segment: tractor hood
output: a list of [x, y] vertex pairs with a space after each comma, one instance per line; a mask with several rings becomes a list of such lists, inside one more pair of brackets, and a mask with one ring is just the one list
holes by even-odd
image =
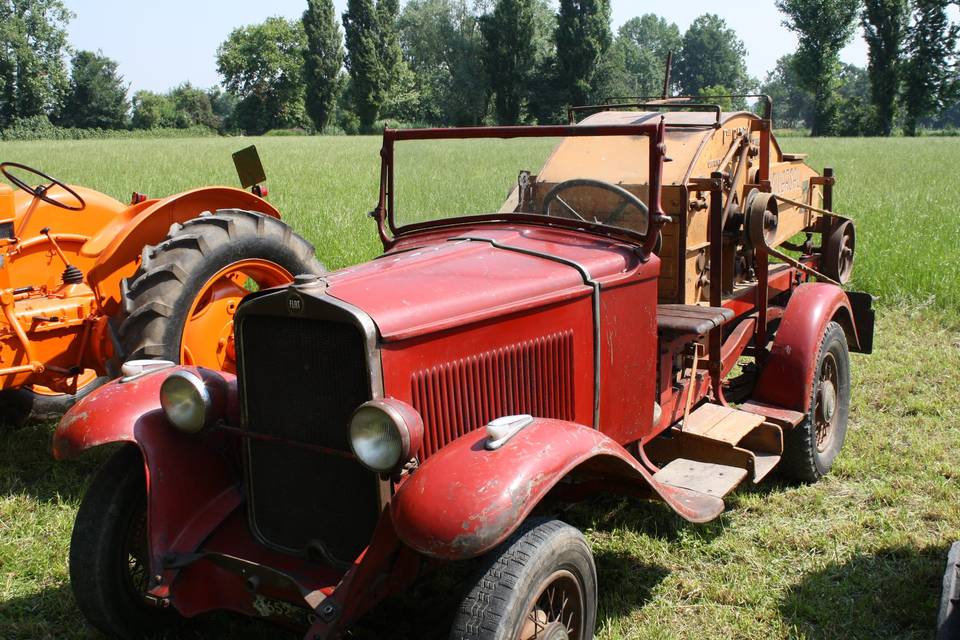
[[[642, 264], [631, 246], [611, 240], [585, 234], [533, 227], [510, 226], [493, 229], [467, 229], [417, 248], [388, 253], [370, 262], [328, 274], [326, 293], [363, 310], [374, 320], [384, 341], [396, 341], [481, 321], [494, 316], [520, 312], [569, 298], [591, 295], [592, 287], [584, 277], [606, 284], [627, 276]], [[643, 266], [655, 269], [659, 262], [654, 258]]]

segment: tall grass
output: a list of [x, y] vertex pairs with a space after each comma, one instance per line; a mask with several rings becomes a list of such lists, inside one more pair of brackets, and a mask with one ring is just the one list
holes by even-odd
[[[375, 206], [379, 181], [379, 137], [235, 138], [12, 142], [0, 144], [0, 159], [32, 164], [68, 182], [96, 188], [123, 200], [136, 190], [156, 197], [207, 184], [237, 184], [230, 153], [246, 145], [257, 144], [267, 171], [272, 200], [290, 224], [316, 245], [320, 258], [330, 268], [339, 268], [373, 257], [380, 249], [373, 223], [365, 214]], [[857, 220], [857, 258], [853, 286], [879, 296], [882, 303], [922, 303], [949, 310], [960, 310], [960, 261], [953, 256], [960, 243], [960, 140], [949, 138], [836, 139], [784, 138], [781, 142], [787, 151], [809, 153], [809, 161], [814, 167], [833, 166], [838, 174], [835, 209]], [[435, 207], [437, 192], [456, 193], [448, 208], [475, 212], [495, 206], [521, 168], [536, 172], [552, 141], [537, 140], [524, 150], [512, 142], [507, 155], [500, 141], [464, 141], [429, 144], [403, 143], [398, 144], [398, 207], [405, 215], [423, 206]]]

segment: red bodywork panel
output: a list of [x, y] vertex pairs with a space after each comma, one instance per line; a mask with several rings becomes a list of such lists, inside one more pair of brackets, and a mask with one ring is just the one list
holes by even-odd
[[722, 499], [659, 484], [631, 454], [602, 433], [585, 426], [556, 420], [539, 419], [523, 429], [497, 450], [486, 450], [486, 432], [478, 430], [459, 439], [431, 458], [400, 486], [390, 505], [394, 526], [401, 540], [416, 550], [430, 556], [450, 560], [475, 557], [491, 549], [509, 536], [558, 482], [576, 469], [614, 483], [619, 478], [639, 488], [649, 487], [683, 517], [696, 523], [714, 519], [723, 509]]
[[363, 309], [375, 322], [385, 343], [467, 325], [582, 295], [590, 290], [576, 269], [555, 260], [496, 248], [488, 243], [455, 238], [483, 238], [514, 247], [532, 250], [575, 261], [583, 266], [596, 279], [621, 278], [633, 271], [639, 261], [629, 246], [598, 237], [556, 230], [511, 225], [499, 228], [475, 229], [458, 228], [415, 249], [390, 253], [370, 262], [329, 274], [327, 293]]
[[858, 346], [858, 340], [851, 307], [846, 294], [840, 287], [826, 283], [806, 283], [797, 287], [790, 297], [774, 340], [770, 355], [762, 371], [751, 398], [762, 403], [803, 412], [809, 411], [812, 385], [822, 337], [827, 324], [836, 319], [843, 327], [851, 345]]

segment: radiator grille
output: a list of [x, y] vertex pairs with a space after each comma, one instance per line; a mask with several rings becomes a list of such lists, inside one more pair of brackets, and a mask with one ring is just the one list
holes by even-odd
[[450, 442], [500, 416], [526, 413], [539, 417], [572, 420], [574, 415], [573, 370], [573, 333], [567, 331], [504, 347], [416, 372], [412, 377], [413, 404], [423, 417], [425, 430], [422, 457], [428, 457]]
[[[249, 314], [240, 323], [240, 370], [246, 419], [245, 428], [254, 433], [349, 453], [347, 426], [352, 411], [370, 397], [364, 340], [360, 331], [350, 324], [317, 319]], [[255, 530], [266, 543], [295, 553], [321, 548], [338, 560], [351, 562], [370, 540], [379, 513], [377, 478], [355, 460], [279, 442], [248, 438], [246, 456], [250, 517]]]

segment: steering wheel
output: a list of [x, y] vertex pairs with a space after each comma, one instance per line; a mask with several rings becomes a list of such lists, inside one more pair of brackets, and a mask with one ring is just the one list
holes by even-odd
[[[22, 190], [52, 205], [71, 211], [79, 211], [84, 209], [86, 204], [82, 197], [72, 189], [60, 181], [38, 170], [17, 162], [0, 163], [0, 172], [12, 183]], [[32, 187], [14, 174], [10, 172], [8, 168], [19, 169], [45, 179], [50, 184]], [[58, 186], [74, 198], [80, 204], [75, 206], [63, 203], [48, 196], [48, 192], [53, 186]]]
[[[548, 192], [543, 201], [542, 208], [543, 215], [549, 216], [550, 207], [555, 200], [576, 217], [584, 222], [613, 225], [619, 221], [627, 207], [632, 205], [641, 211], [646, 218], [646, 228], [643, 232], [644, 236], [649, 228], [649, 210], [646, 204], [635, 195], [620, 186], [604, 181], [586, 178], [579, 178], [565, 181], [557, 184]], [[612, 192], [621, 199], [622, 203], [609, 214], [603, 222], [595, 217], [593, 221], [588, 220], [563, 199], [559, 194], [571, 189], [584, 187], [595, 188]]]

